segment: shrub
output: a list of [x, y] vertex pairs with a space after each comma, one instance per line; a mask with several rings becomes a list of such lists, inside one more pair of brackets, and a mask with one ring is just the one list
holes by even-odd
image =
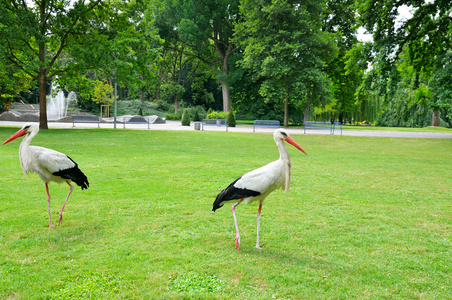
[[193, 119], [193, 121], [197, 122], [201, 121], [197, 110], [196, 109]]
[[166, 114], [165, 117], [166, 120], [180, 120], [182, 119], [182, 115], [178, 113], [179, 114]]
[[[141, 107], [142, 115], [156, 115], [160, 117], [164, 117], [166, 113], [174, 112], [174, 106], [167, 104], [160, 102], [162, 101], [156, 102], [142, 102], [139, 100], [121, 100], [117, 102], [117, 115], [132, 115], [138, 113]], [[92, 108], [88, 107], [83, 107], [86, 109], [93, 110], [93, 113], [100, 111], [97, 103], [96, 106]]]
[[190, 118], [189, 114], [188, 109], [184, 109], [182, 117], [182, 126], [190, 126]]
[[226, 112], [222, 112], [212, 111], [209, 115], [208, 113], [206, 119], [225, 119], [227, 118], [227, 114]]
[[138, 115], [142, 116], [143, 114], [142, 108], [140, 106], [138, 113]]
[[232, 113], [232, 109], [231, 111], [227, 113], [227, 122], [229, 127], [235, 127], [236, 125], [235, 117], [233, 111]]

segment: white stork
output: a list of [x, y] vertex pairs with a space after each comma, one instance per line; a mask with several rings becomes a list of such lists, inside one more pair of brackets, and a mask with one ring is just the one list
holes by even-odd
[[34, 136], [38, 133], [39, 129], [38, 125], [34, 123], [29, 123], [24, 125], [21, 129], [1, 144], [3, 145], [21, 136], [26, 135], [19, 147], [19, 157], [25, 178], [29, 172], [38, 174], [45, 184], [47, 195], [49, 222], [49, 228], [53, 228], [51, 219], [50, 202], [50, 196], [48, 186], [48, 182], [53, 181], [59, 183], [65, 182], [70, 186], [70, 190], [61, 210], [59, 214], [59, 226], [62, 222], [63, 210], [73, 190], [73, 186], [70, 184], [70, 180], [74, 182], [83, 189], [87, 189], [89, 185], [86, 175], [79, 169], [77, 164], [71, 158], [64, 154], [50, 149], [36, 146], [30, 146], [30, 143]]
[[243, 201], [247, 204], [255, 201], [259, 201], [259, 205], [257, 217], [257, 239], [256, 248], [261, 248], [259, 241], [260, 217], [263, 202], [268, 195], [277, 188], [281, 188], [288, 192], [290, 185], [291, 164], [289, 154], [283, 141], [286, 141], [304, 153], [307, 154], [289, 135], [287, 131], [283, 129], [275, 129], [273, 136], [280, 153], [280, 158], [277, 160], [255, 170], [249, 172], [243, 175], [230, 184], [227, 188], [221, 191], [213, 204], [213, 211], [223, 206], [225, 202], [232, 201], [238, 201], [232, 205], [232, 210], [236, 229], [235, 246], [240, 251], [240, 236], [235, 212], [235, 208]]

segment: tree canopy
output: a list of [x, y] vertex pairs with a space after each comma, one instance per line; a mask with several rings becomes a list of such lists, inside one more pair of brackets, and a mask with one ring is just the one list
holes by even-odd
[[[312, 2], [261, 0], [212, 0], [88, 1], [84, 0], [66, 1], [38, 0], [34, 1], [0, 0], [0, 104], [24, 95], [24, 91], [39, 87], [40, 127], [47, 128], [46, 95], [50, 81], [67, 90], [76, 90], [85, 109], [95, 109], [96, 105], [86, 105], [108, 97], [112, 90], [98, 88], [112, 86], [114, 81], [120, 85], [121, 101], [139, 98], [141, 102], [152, 101], [179, 114], [179, 107], [197, 106], [196, 111], [211, 109], [231, 111], [239, 118], [279, 119], [287, 126], [309, 120], [371, 123], [388, 126], [452, 126], [452, 3], [445, 0], [420, 1], [410, 0], [323, 0]], [[374, 39], [365, 43], [358, 40], [356, 31], [361, 25]], [[410, 11], [409, 15], [401, 16], [400, 11]]]

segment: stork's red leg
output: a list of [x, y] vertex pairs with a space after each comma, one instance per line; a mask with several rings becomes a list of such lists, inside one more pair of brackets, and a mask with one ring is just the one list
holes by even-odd
[[260, 203], [257, 216], [257, 239], [256, 248], [261, 249], [259, 241], [260, 224], [260, 218], [262, 206], [262, 203]]
[[52, 221], [51, 222], [51, 217], [50, 200], [50, 196], [48, 187], [48, 183], [46, 182], [45, 184], [47, 196], [48, 207], [49, 223], [49, 227], [47, 228], [53, 228]]
[[58, 224], [59, 226], [62, 222], [63, 215], [63, 211], [65, 207], [66, 203], [68, 200], [73, 190], [73, 186], [71, 185], [69, 181], [66, 181], [69, 186], [70, 186], [70, 190], [67, 197], [59, 214], [59, 224]]
[[236, 203], [233, 206], [232, 204], [232, 209], [235, 225], [236, 229], [235, 246], [239, 251], [240, 249], [240, 238], [238, 226], [235, 211], [235, 207], [239, 205], [243, 200], [243, 198]]

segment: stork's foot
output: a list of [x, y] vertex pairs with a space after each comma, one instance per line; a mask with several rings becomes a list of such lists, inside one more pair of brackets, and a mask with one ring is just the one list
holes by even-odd
[[53, 229], [54, 227], [51, 223], [48, 228], [49, 229]]
[[63, 217], [62, 212], [60, 212], [59, 217], [59, 221], [58, 225], [61, 225]]
[[235, 239], [235, 247], [238, 249], [236, 250], [240, 250], [240, 237], [238, 234]]
[[262, 249], [262, 248], [258, 243], [256, 246], [257, 249]]

